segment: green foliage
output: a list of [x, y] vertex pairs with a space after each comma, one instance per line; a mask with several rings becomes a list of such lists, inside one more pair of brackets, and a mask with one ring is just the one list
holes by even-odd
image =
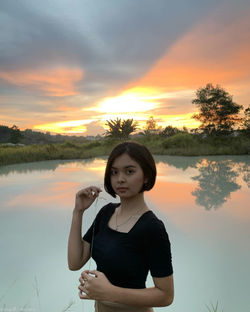
[[181, 148], [186, 148], [195, 147], [193, 146], [197, 145], [197, 138], [193, 135], [186, 133], [178, 133], [164, 140], [163, 144], [162, 144], [165, 149], [176, 147]]
[[133, 121], [133, 119], [126, 119], [128, 120], [123, 120], [121, 126], [121, 132], [122, 138], [127, 139], [131, 133], [135, 131], [137, 129], [138, 123]]
[[201, 126], [199, 128], [203, 131], [209, 134], [220, 133], [227, 133], [233, 130], [235, 125], [239, 124], [240, 120], [238, 116], [239, 111], [244, 107], [233, 102], [231, 95], [218, 85], [215, 87], [210, 83], [204, 88], [198, 89], [196, 93], [196, 98], [191, 102], [198, 107], [199, 113], [193, 115], [193, 118], [201, 122]]
[[243, 129], [249, 136], [250, 134], [250, 106], [249, 104], [248, 109], [247, 107], [244, 111], [243, 125]]
[[85, 149], [86, 148], [90, 149], [101, 146], [103, 144], [99, 141], [92, 141], [90, 142], [85, 143], [82, 145]]
[[77, 144], [71, 141], [67, 141], [63, 143], [62, 146], [64, 148], [76, 148], [79, 146]]
[[10, 128], [6, 126], [0, 125], [0, 143], [5, 143], [10, 142], [11, 129]]
[[11, 128], [10, 135], [10, 139], [11, 143], [15, 144], [20, 142], [20, 141], [22, 137], [22, 135], [20, 129], [15, 125], [14, 124]]
[[146, 124], [145, 131], [153, 131], [157, 129], [157, 126], [156, 121], [153, 116], [150, 116], [148, 120], [147, 119]]
[[114, 120], [107, 120], [105, 126], [106, 124], [109, 128], [110, 129], [106, 131], [106, 136], [114, 138], [120, 138], [121, 136], [121, 119], [118, 118]]
[[167, 137], [173, 136], [174, 135], [180, 132], [180, 130], [175, 127], [170, 126], [166, 126], [160, 133], [160, 136]]
[[110, 120], [106, 121], [106, 124], [109, 128], [110, 129], [106, 131], [106, 136], [109, 137], [116, 139], [125, 139], [129, 138], [129, 135], [137, 129], [138, 123], [133, 121], [133, 119], [129, 119], [123, 120], [119, 118], [118, 118], [114, 120]]
[[[187, 133], [179, 133], [168, 138], [153, 134], [149, 137], [143, 136], [135, 140], [146, 145], [153, 154], [157, 155], [185, 155], [189, 156], [200, 155], [227, 155], [250, 154], [250, 137], [242, 134], [236, 137], [228, 136], [219, 137], [217, 136], [208, 136], [204, 138], [200, 135], [194, 135]], [[114, 146], [121, 142], [122, 140], [109, 137], [104, 140], [89, 141], [82, 143], [66, 142], [62, 144], [38, 144], [23, 146], [4, 146], [0, 145], [0, 165], [4, 165], [16, 163], [21, 163], [46, 160], [59, 159], [85, 159], [100, 156], [109, 155]]]

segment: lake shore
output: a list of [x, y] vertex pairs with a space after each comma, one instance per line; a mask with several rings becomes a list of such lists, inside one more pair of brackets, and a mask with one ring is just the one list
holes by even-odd
[[[198, 156], [219, 155], [243, 155], [250, 154], [250, 138], [245, 136], [231, 137], [213, 137], [201, 138], [201, 137], [188, 134], [177, 135], [167, 138], [163, 138], [155, 135], [142, 137], [134, 140], [140, 143], [145, 144], [153, 154], [158, 155]], [[121, 142], [120, 140], [104, 139], [103, 139], [81, 143], [67, 142], [60, 144], [35, 144], [24, 146], [0, 146], [0, 165], [7, 165], [11, 164], [31, 162], [47, 160], [66, 159], [85, 159], [109, 155], [114, 146]]]

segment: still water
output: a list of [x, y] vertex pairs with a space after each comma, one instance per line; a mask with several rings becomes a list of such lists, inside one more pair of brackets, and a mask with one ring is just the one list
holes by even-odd
[[[170, 307], [155, 308], [155, 311], [192, 312], [211, 311], [218, 301], [218, 312], [250, 312], [250, 185], [249, 156], [221, 157], [182, 157], [156, 156], [158, 174], [157, 183], [152, 191], [145, 193], [147, 203], [157, 216], [164, 221], [171, 241], [175, 282], [175, 301]], [[67, 245], [75, 194], [82, 187], [92, 185], [102, 186], [106, 158], [70, 161], [51, 161], [5, 166], [0, 169], [0, 311], [11, 312], [17, 311], [56, 312], [65, 311], [70, 304], [68, 311], [93, 311], [93, 301], [81, 301], [78, 296], [78, 280], [81, 270], [74, 272], [68, 270], [67, 263]], [[116, 201], [103, 191], [101, 197], [84, 215], [83, 226], [83, 235], [89, 226], [98, 210], [109, 201]], [[85, 265], [84, 269], [95, 269], [95, 264], [93, 260]], [[153, 286], [152, 280], [149, 274], [147, 281], [147, 287]]]

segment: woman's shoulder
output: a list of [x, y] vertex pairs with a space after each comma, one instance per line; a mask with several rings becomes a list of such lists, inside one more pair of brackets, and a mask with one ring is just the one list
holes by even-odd
[[107, 204], [102, 207], [99, 211], [97, 215], [97, 217], [100, 217], [104, 215], [111, 214], [112, 214], [116, 207], [120, 205], [120, 203], [113, 203], [111, 202]]
[[144, 221], [144, 228], [148, 236], [153, 237], [157, 236], [161, 233], [165, 233], [166, 231], [165, 225], [164, 224], [162, 220], [157, 217], [155, 213], [151, 210], [150, 211], [150, 212], [146, 214], [146, 217]]
[[164, 225], [163, 221], [157, 217], [157, 216], [152, 210], [148, 210], [148, 212], [146, 214], [145, 222], [149, 228], [159, 227], [160, 226]]

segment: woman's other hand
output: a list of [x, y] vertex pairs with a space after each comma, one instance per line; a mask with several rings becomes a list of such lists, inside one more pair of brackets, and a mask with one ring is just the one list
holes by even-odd
[[99, 187], [91, 186], [83, 189], [82, 189], [76, 193], [75, 204], [75, 210], [79, 212], [83, 212], [91, 206], [91, 205], [98, 196], [101, 191], [102, 191]]
[[[112, 293], [112, 288], [113, 286], [109, 281], [105, 275], [105, 274], [99, 271], [95, 270], [89, 271], [91, 270], [86, 270], [81, 273], [81, 277], [79, 278], [80, 284], [78, 288], [79, 290], [79, 295], [80, 299], [88, 299], [101, 300], [110, 301], [110, 297]], [[90, 274], [88, 273], [96, 275], [95, 276], [89, 275]], [[86, 295], [82, 294], [83, 291]]]

